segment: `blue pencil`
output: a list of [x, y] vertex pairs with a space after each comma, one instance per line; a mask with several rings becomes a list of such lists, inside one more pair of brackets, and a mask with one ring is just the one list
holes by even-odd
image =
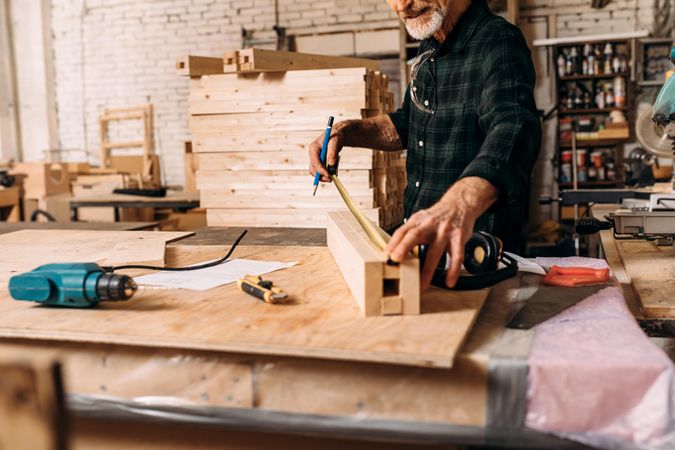
[[[323, 143], [321, 151], [320, 156], [321, 163], [325, 165], [326, 162], [327, 148], [331, 133], [334, 119], [331, 115], [328, 120]], [[319, 183], [321, 175], [317, 169], [315, 176], [313, 185], [314, 187], [313, 196], [315, 196]]]

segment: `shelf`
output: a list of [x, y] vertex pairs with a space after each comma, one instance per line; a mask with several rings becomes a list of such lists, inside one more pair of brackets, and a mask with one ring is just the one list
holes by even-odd
[[665, 82], [661, 80], [648, 80], [644, 81], [639, 81], [637, 82], [638, 86], [657, 87], [661, 87]]
[[593, 80], [594, 79], [607, 79], [619, 77], [630, 77], [630, 72], [620, 72], [618, 73], [603, 74], [589, 75], [576, 75], [560, 77], [559, 80], [567, 82], [568, 81]]
[[[577, 148], [586, 147], [607, 147], [616, 146], [628, 142], [630, 138], [625, 138], [621, 139], [605, 139], [583, 140], [577, 140]], [[562, 149], [572, 149], [572, 142], [559, 142], [559, 147]]]
[[[621, 184], [621, 182], [614, 180], [608, 180], [604, 181], [596, 181], [578, 182], [577, 184], [579, 188], [605, 187], [614, 186]], [[572, 188], [573, 184], [571, 182], [567, 183], [559, 183], [559, 188], [563, 189]]]
[[585, 109], [587, 108], [575, 109], [561, 109], [559, 112], [560, 115], [569, 115], [592, 114], [597, 114], [610, 113], [615, 110], [624, 111], [628, 111], [628, 108], [624, 106], [625, 107], [599, 108], [591, 108]]

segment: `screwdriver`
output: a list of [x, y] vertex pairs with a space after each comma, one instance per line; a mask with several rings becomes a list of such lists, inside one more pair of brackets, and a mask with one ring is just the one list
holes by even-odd
[[[327, 150], [328, 143], [330, 139], [334, 117], [329, 115], [327, 126], [326, 127], [324, 139], [320, 155], [320, 161], [324, 166], [326, 162]], [[313, 185], [314, 187], [313, 196], [315, 196], [319, 183], [321, 175], [317, 169], [315, 176]]]

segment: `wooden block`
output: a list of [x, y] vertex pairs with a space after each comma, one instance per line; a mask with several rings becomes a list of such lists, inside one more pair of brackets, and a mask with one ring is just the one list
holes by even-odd
[[294, 150], [299, 152], [307, 151], [309, 143], [318, 137], [321, 132], [300, 130], [301, 131], [284, 131], [276, 132], [270, 131], [263, 134], [236, 134], [216, 132], [210, 133], [199, 133], [193, 135], [193, 146], [192, 148], [194, 152], [230, 152], [253, 151], [257, 152], [270, 151], [277, 151], [281, 149]]
[[[146, 156], [140, 155], [112, 155], [108, 158], [110, 167], [119, 173], [135, 175], [143, 175], [146, 165]], [[148, 157], [151, 162], [151, 178], [158, 181], [161, 177], [160, 159], [158, 155], [151, 155]]]
[[290, 111], [256, 112], [237, 114], [220, 114], [192, 115], [189, 119], [189, 130], [194, 134], [219, 132], [261, 134], [263, 130], [268, 131], [312, 131], [317, 134], [325, 130], [326, 118], [332, 115], [337, 121], [362, 118], [361, 109], [346, 110], [324, 109], [318, 108], [310, 111]]
[[16, 185], [11, 187], [6, 187], [0, 188], [0, 209], [2, 209], [2, 215], [0, 216], [0, 220], [4, 220], [8, 222], [18, 222], [20, 219], [20, 189]]
[[378, 69], [379, 65], [377, 61], [368, 59], [310, 54], [304, 53], [280, 51], [257, 49], [247, 49], [239, 50], [239, 72], [292, 71], [314, 69], [339, 68], [365, 67], [373, 70]]
[[329, 86], [333, 89], [362, 86], [368, 73], [368, 69], [362, 68], [347, 68], [343, 69], [330, 69], [318, 70], [262, 73], [210, 75], [204, 76], [192, 86], [209, 90], [234, 89], [254, 89], [264, 87], [275, 87], [279, 88], [298, 87], [307, 89], [312, 87], [319, 88]]
[[194, 153], [190, 152], [186, 152], [184, 155], [184, 169], [185, 177], [184, 190], [187, 192], [197, 192], [196, 173], [199, 168], [199, 164], [197, 159]]
[[237, 50], [231, 51], [225, 51], [222, 61], [222, 69], [223, 73], [235, 73], [239, 71], [239, 54]]
[[[266, 191], [262, 196], [260, 191], [254, 189], [248, 190], [200, 190], [200, 207], [205, 208], [260, 208], [325, 210], [330, 209], [342, 209], [345, 205], [343, 200], [336, 191], [317, 192], [317, 196], [312, 196], [312, 189], [285, 190], [274, 190]], [[352, 191], [353, 200], [361, 208], [376, 208], [374, 189], [368, 189], [364, 192], [358, 191]]]
[[[275, 152], [240, 152], [218, 153], [202, 153], [196, 154], [197, 164], [201, 167], [207, 167], [211, 170], [236, 171], [241, 170], [302, 170], [308, 168], [308, 157], [305, 152], [289, 151], [281, 151]], [[361, 169], [366, 170], [372, 167], [373, 163], [372, 151], [368, 149], [345, 148], [341, 153], [341, 160], [340, 167], [346, 170], [355, 169]]]
[[176, 71], [177, 75], [182, 76], [198, 77], [203, 75], [218, 74], [223, 74], [223, 59], [219, 58], [191, 55], [186, 55], [176, 59]]
[[75, 197], [85, 197], [109, 194], [116, 188], [125, 188], [130, 187], [129, 184], [128, 176], [123, 174], [109, 174], [105, 175], [81, 175], [76, 178], [72, 185], [72, 192]]
[[398, 314], [416, 315], [420, 313], [419, 259], [411, 257], [398, 266], [387, 266], [387, 257], [374, 246], [361, 226], [349, 211], [327, 212], [327, 236], [328, 246], [357, 304], [365, 316], [374, 316]]
[[[45, 211], [52, 215], [57, 222], [70, 222], [70, 213], [69, 202], [72, 197], [71, 193], [64, 193], [41, 197], [38, 199], [34, 199], [28, 198], [24, 199], [24, 220], [29, 221], [34, 211], [38, 209]], [[41, 215], [37, 220], [41, 222], [46, 222], [47, 218]]]
[[[207, 209], [207, 222], [208, 226], [244, 226], [267, 227], [312, 228], [326, 228], [326, 210], [290, 210], [267, 208], [243, 209], [227, 208], [229, 209]], [[379, 224], [380, 209], [368, 209], [361, 211], [371, 220]]]
[[[256, 170], [229, 171], [225, 173], [221, 170], [204, 170], [203, 168], [197, 171], [196, 181], [198, 190], [240, 190], [257, 192], [272, 191], [297, 191], [311, 186], [313, 180], [306, 170], [286, 170], [282, 171]], [[370, 189], [373, 185], [371, 173], [367, 170], [340, 170], [340, 179], [352, 189]], [[317, 195], [327, 191], [338, 193], [332, 183], [320, 183]]]
[[44, 162], [28, 162], [24, 163], [17, 163], [11, 173], [22, 174], [26, 176], [24, 180], [24, 198], [40, 198], [44, 196], [69, 192], [70, 190], [68, 171], [66, 165]]
[[0, 449], [63, 450], [67, 449], [66, 416], [60, 365], [55, 360], [47, 359], [30, 360], [23, 355], [20, 359], [10, 360], [3, 358], [0, 362], [0, 377], [2, 384], [0, 391]]

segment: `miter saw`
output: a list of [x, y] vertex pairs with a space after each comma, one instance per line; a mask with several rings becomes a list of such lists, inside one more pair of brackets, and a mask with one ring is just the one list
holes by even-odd
[[[561, 191], [558, 200], [562, 205], [570, 205], [600, 203], [621, 203], [621, 207], [607, 217], [608, 221], [604, 222], [588, 217], [577, 220], [576, 231], [580, 234], [593, 234], [600, 230], [613, 228], [616, 237], [629, 237], [656, 240], [662, 244], [671, 244], [675, 242], [675, 170], [670, 186], [664, 193], [648, 189], [611, 189], [605, 190], [577, 189]], [[638, 139], [645, 149], [659, 157], [675, 158], [675, 76], [671, 70], [663, 87], [658, 94], [655, 104], [642, 111], [636, 122], [636, 133]], [[675, 64], [675, 45], [671, 50], [670, 60]], [[551, 199], [543, 198], [541, 203], [550, 203]]]
[[[675, 170], [668, 192], [652, 192], [645, 199], [633, 198], [622, 201], [622, 207], [607, 217], [613, 225], [615, 235], [628, 235], [641, 238], [655, 239], [663, 243], [672, 244], [675, 236]], [[636, 135], [641, 144], [650, 152], [659, 157], [675, 159], [675, 76], [669, 76], [665, 84], [658, 94], [655, 104], [651, 107], [645, 108], [639, 116], [636, 122]], [[671, 62], [675, 63], [675, 46], [672, 46], [670, 56]], [[668, 75], [673, 75], [671, 70]]]

